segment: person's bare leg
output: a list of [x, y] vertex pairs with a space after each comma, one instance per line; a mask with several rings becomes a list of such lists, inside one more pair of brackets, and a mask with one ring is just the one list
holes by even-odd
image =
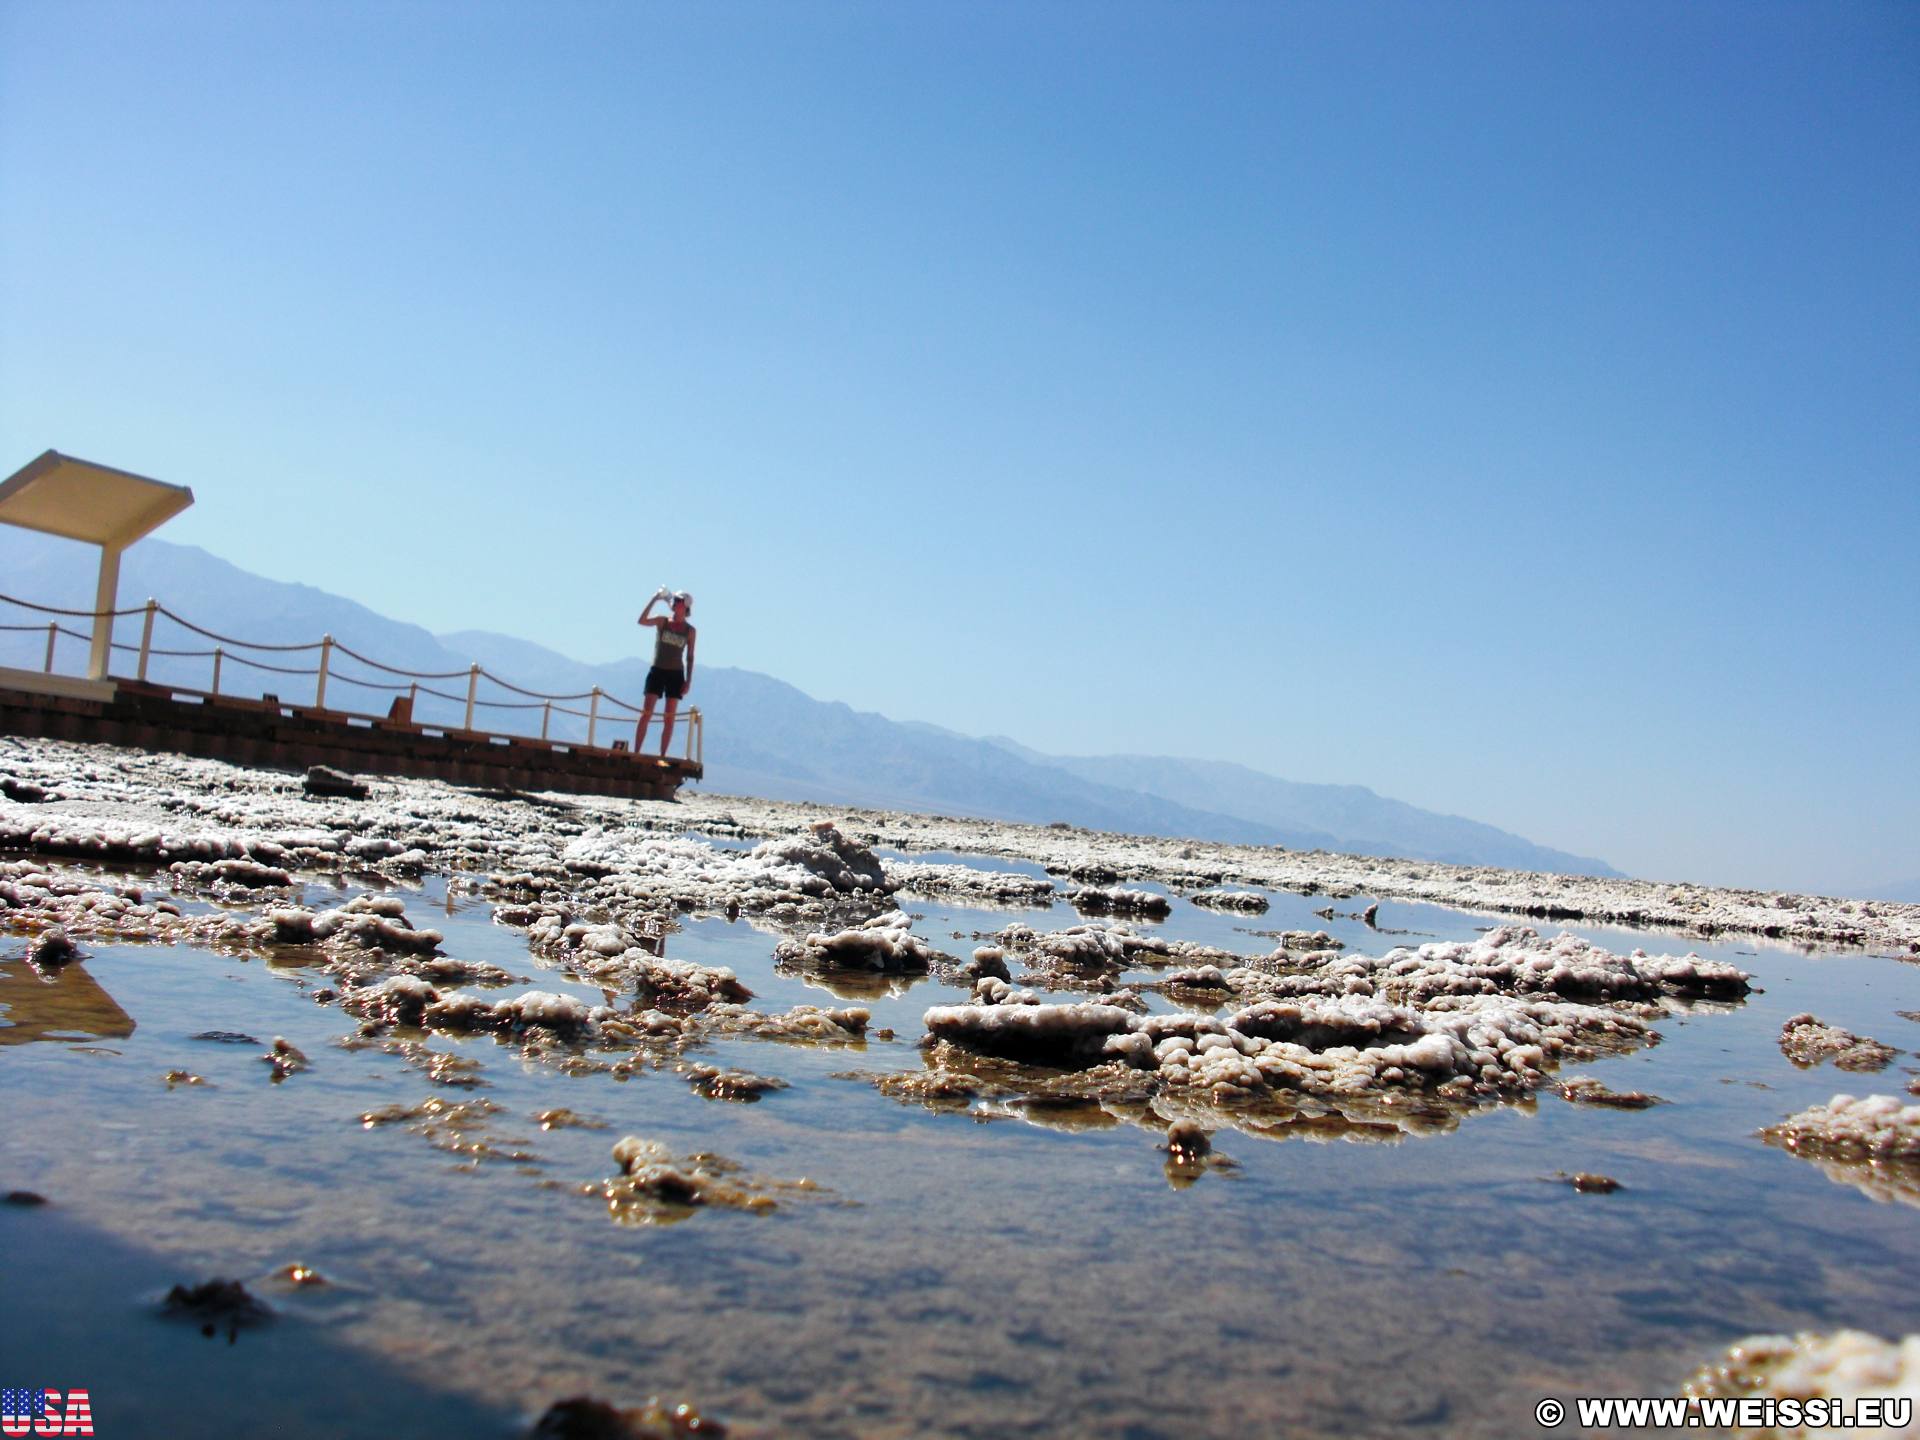
[[667, 756], [674, 731], [678, 700], [670, 696], [666, 700], [663, 721], [663, 734], [659, 753], [663, 758]]
[[648, 695], [644, 698], [642, 710], [637, 722], [633, 750], [636, 755], [642, 751], [644, 744], [644, 736], [653, 715], [655, 700], [654, 695]]

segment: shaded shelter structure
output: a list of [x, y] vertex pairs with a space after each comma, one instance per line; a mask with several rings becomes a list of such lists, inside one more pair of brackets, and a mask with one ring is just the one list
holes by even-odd
[[191, 489], [48, 450], [0, 483], [0, 522], [100, 546], [100, 557], [94, 607], [95, 614], [87, 677], [96, 682], [108, 679], [121, 554], [127, 548], [194, 503]]

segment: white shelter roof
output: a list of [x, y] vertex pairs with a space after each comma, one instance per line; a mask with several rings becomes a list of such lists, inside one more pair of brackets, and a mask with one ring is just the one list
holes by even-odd
[[0, 483], [0, 522], [96, 544], [112, 550], [124, 549], [193, 503], [191, 488], [173, 485], [65, 455], [50, 449]]

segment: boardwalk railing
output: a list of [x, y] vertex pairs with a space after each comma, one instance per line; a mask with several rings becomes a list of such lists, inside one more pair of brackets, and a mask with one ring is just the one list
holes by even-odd
[[[568, 749], [573, 743], [554, 736], [555, 715], [585, 720], [585, 747], [611, 751], [627, 747], [625, 738], [603, 747], [602, 734], [634, 725], [641, 709], [597, 686], [576, 694], [551, 694], [528, 689], [491, 673], [476, 661], [464, 670], [425, 673], [391, 665], [362, 655], [329, 635], [300, 645], [244, 641], [203, 628], [150, 598], [143, 606], [113, 611], [80, 611], [44, 605], [0, 593], [0, 604], [54, 617], [44, 624], [0, 624], [0, 632], [46, 634], [43, 673], [57, 674], [58, 642], [62, 636], [90, 644], [93, 636], [60, 623], [62, 618], [98, 622], [104, 619], [143, 616], [140, 644], [112, 643], [111, 651], [137, 656], [134, 681], [148, 685], [151, 661], [210, 660], [209, 686], [205, 691], [171, 683], [158, 684], [170, 693], [211, 700], [304, 709], [351, 722], [410, 725], [428, 734], [457, 733], [483, 738], [530, 735], [533, 711], [540, 711], [538, 738]], [[256, 701], [221, 686], [228, 664], [271, 675], [314, 678], [311, 707], [267, 695]], [[329, 687], [344, 685], [395, 697], [387, 715], [368, 714], [327, 705]], [[703, 765], [703, 718], [699, 707], [690, 707], [677, 717], [686, 762]], [[163, 618], [214, 644], [209, 648], [163, 648], [153, 644], [156, 620]], [[415, 720], [414, 711], [423, 696], [457, 706], [463, 718], [457, 726]], [[508, 712], [507, 722], [525, 721], [520, 727], [475, 729], [476, 714], [480, 712]], [[390, 678], [370, 678], [338, 668], [338, 656]], [[315, 656], [311, 666], [258, 659], [254, 655]], [[482, 680], [519, 699], [482, 698]], [[465, 680], [464, 694], [438, 688], [431, 682]]]

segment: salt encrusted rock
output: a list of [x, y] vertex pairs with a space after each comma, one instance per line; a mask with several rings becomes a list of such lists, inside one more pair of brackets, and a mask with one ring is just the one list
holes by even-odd
[[287, 888], [294, 884], [293, 876], [285, 869], [246, 858], [229, 858], [211, 862], [199, 861], [175, 861], [168, 867], [177, 884], [224, 887], [235, 889]]
[[41, 787], [6, 776], [0, 776], [0, 796], [22, 804], [38, 804], [48, 800], [48, 792]]
[[1902, 1052], [1879, 1042], [1821, 1022], [1809, 1013], [1801, 1013], [1784, 1021], [1779, 1042], [1782, 1052], [1797, 1066], [1810, 1069], [1830, 1060], [1840, 1069], [1858, 1072], [1881, 1071]]
[[[1843, 1330], [1829, 1335], [1815, 1334], [1754, 1336], [1741, 1340], [1695, 1374], [1685, 1387], [1684, 1394], [1696, 1398], [1749, 1396], [1805, 1399], [1822, 1398], [1848, 1402], [1850, 1413], [1860, 1400], [1870, 1398], [1911, 1401], [1913, 1421], [1920, 1421], [1920, 1336], [1911, 1335], [1892, 1343], [1861, 1331]], [[1895, 1440], [1920, 1436], [1920, 1422], [1871, 1431], [1847, 1430], [1851, 1434], [1869, 1433]]]
[[1920, 1105], [1904, 1105], [1896, 1096], [1878, 1095], [1861, 1098], [1839, 1093], [1825, 1105], [1812, 1107], [1760, 1132], [1763, 1138], [1800, 1154], [1836, 1159], [1920, 1161]]
[[[1558, 1057], [1644, 1043], [1649, 1032], [1644, 1019], [1589, 1007], [1481, 996], [1460, 997], [1427, 1012], [1358, 995], [1261, 1002], [1228, 1016], [1138, 1015], [1117, 1005], [998, 1003], [933, 1007], [924, 1015], [929, 1038], [992, 1054], [1063, 1066], [1113, 1060], [1156, 1073], [1161, 1084], [1197, 1090], [1218, 1102], [1282, 1094], [1361, 1096], [1412, 1090], [1460, 1099], [1516, 1093], [1538, 1086]], [[982, 979], [982, 992], [999, 983]]]
[[1133, 1030], [1137, 1018], [1125, 1008], [1095, 1004], [999, 1004], [932, 1007], [923, 1018], [930, 1037], [949, 1040], [988, 1053], [1052, 1063], [1077, 1063], [1098, 1058], [1108, 1037]]
[[806, 1181], [777, 1185], [742, 1176], [737, 1166], [713, 1154], [675, 1158], [662, 1144], [630, 1135], [615, 1144], [611, 1153], [621, 1173], [600, 1187], [616, 1220], [645, 1223], [660, 1218], [674, 1218], [670, 1212], [712, 1206], [767, 1212], [777, 1207], [769, 1190], [776, 1188], [811, 1189]]
[[1120, 888], [1082, 887], [1071, 892], [1067, 898], [1074, 908], [1084, 914], [1126, 914], [1151, 919], [1166, 919], [1171, 911], [1171, 903], [1166, 896], [1145, 890]]
[[1640, 1091], [1614, 1091], [1598, 1080], [1590, 1077], [1578, 1077], [1561, 1082], [1558, 1088], [1562, 1097], [1572, 1103], [1599, 1107], [1634, 1110], [1643, 1109], [1666, 1103], [1661, 1097]]
[[1188, 897], [1194, 905], [1215, 910], [1247, 914], [1264, 914], [1269, 908], [1270, 902], [1266, 897], [1256, 892], [1240, 890], [1210, 890], [1197, 893]]
[[701, 1010], [716, 1004], [743, 1002], [754, 998], [754, 992], [741, 982], [730, 968], [704, 966], [691, 962], [660, 958], [629, 951], [624, 958], [628, 973], [640, 998], [654, 1006], [665, 1006], [682, 1010]]
[[823, 821], [811, 826], [808, 833], [781, 840], [767, 840], [751, 852], [751, 859], [777, 861], [805, 870], [813, 879], [801, 887], [816, 895], [829, 890], [843, 894], [889, 893], [898, 886], [886, 876], [880, 861], [868, 847], [843, 835], [833, 823]]
[[485, 962], [465, 960], [443, 955], [429, 956], [407, 955], [399, 958], [393, 963], [402, 974], [417, 976], [444, 985], [467, 983], [502, 985], [510, 983], [516, 978], [503, 968]]
[[303, 782], [303, 789], [310, 795], [333, 798], [366, 799], [370, 793], [370, 788], [350, 775], [326, 766], [316, 765], [309, 768]]
[[1342, 950], [1345, 944], [1323, 930], [1308, 931], [1295, 929], [1280, 932], [1277, 937], [1282, 951], [1323, 952]]
[[800, 1004], [778, 1014], [769, 1014], [734, 1005], [716, 1005], [684, 1022], [680, 1033], [700, 1037], [711, 1035], [741, 1035], [794, 1042], [813, 1042], [835, 1045], [864, 1042], [872, 1015], [865, 1007], [824, 1008]]
[[30, 964], [43, 969], [63, 966], [79, 957], [78, 949], [64, 928], [56, 925], [42, 932], [31, 943], [27, 952], [27, 958]]
[[372, 950], [430, 954], [437, 950], [444, 937], [441, 931], [415, 928], [405, 916], [403, 903], [394, 897], [362, 895], [335, 909], [315, 912], [299, 907], [274, 908], [265, 917], [271, 923], [273, 939], [281, 943], [333, 944]]
[[757, 1102], [765, 1093], [789, 1087], [784, 1080], [733, 1068], [725, 1068], [701, 1062], [693, 1062], [682, 1066], [682, 1072], [695, 1092], [709, 1099], [742, 1102]]
[[275, 1036], [268, 1050], [259, 1058], [271, 1067], [273, 1082], [278, 1083], [309, 1068], [310, 1062], [307, 1055], [283, 1037]]
[[1006, 964], [1004, 950], [998, 946], [980, 946], [973, 951], [970, 960], [962, 969], [962, 977], [971, 982], [983, 977], [991, 977], [1006, 981], [1010, 980], [1010, 973]]
[[1141, 936], [1120, 924], [1078, 925], [1056, 932], [1038, 933], [1022, 923], [1006, 927], [996, 937], [1006, 949], [1022, 956], [1042, 970], [1088, 973], [1115, 972], [1136, 965], [1166, 963], [1173, 958], [1174, 944], [1158, 937]]
[[425, 979], [407, 975], [394, 975], [374, 984], [349, 990], [340, 1001], [347, 1011], [379, 1024], [396, 1024], [417, 1027], [422, 1024], [426, 1009], [440, 1001], [441, 993]]
[[775, 947], [775, 959], [792, 966], [829, 968], [838, 967], [902, 973], [924, 972], [939, 954], [910, 932], [911, 918], [897, 910], [867, 921], [863, 925], [831, 933], [812, 933], [799, 940], [783, 940]]
[[424, 1007], [419, 1023], [428, 1028], [452, 1032], [483, 1031], [516, 1033], [532, 1029], [546, 1030], [563, 1039], [577, 1040], [595, 1037], [603, 1025], [619, 1017], [607, 1006], [591, 1006], [568, 995], [535, 990], [510, 999], [491, 1002], [463, 993], [438, 996]]
[[1055, 897], [1056, 887], [1052, 880], [1023, 873], [982, 869], [971, 866], [883, 860], [882, 865], [887, 878], [900, 889], [917, 895], [954, 899], [978, 906], [1010, 905], [1048, 907]]

